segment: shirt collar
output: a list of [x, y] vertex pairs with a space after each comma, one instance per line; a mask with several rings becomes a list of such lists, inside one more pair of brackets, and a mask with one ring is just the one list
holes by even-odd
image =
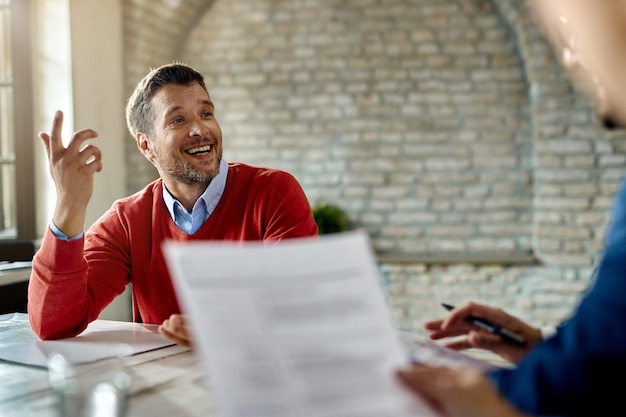
[[[204, 200], [205, 205], [194, 204], [194, 209], [197, 207], [204, 207], [207, 211], [207, 215], [210, 215], [219, 201], [224, 191], [228, 174], [228, 163], [223, 159], [221, 159], [219, 169], [217, 176], [213, 178], [202, 195], [198, 198]], [[176, 203], [180, 204], [167, 189], [163, 181], [163, 199], [173, 221], [176, 221], [175, 210], [174, 208]]]

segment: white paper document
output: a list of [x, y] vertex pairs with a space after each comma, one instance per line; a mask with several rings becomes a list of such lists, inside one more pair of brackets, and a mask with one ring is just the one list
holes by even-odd
[[408, 364], [409, 354], [393, 328], [368, 237], [363, 231], [317, 237], [293, 239], [270, 245], [260, 243], [188, 242], [165, 242], [164, 251], [183, 309], [189, 314], [195, 338], [222, 416], [314, 417], [400, 417], [436, 415], [422, 400], [406, 391], [396, 379], [395, 371]]
[[398, 331], [398, 335], [406, 347], [410, 354], [411, 360], [416, 363], [423, 364], [435, 367], [442, 367], [455, 369], [464, 368], [470, 368], [485, 372], [496, 369], [498, 367], [490, 362], [470, 356], [461, 351], [456, 351], [436, 343], [431, 340], [409, 332]]
[[32, 330], [27, 315], [23, 313], [0, 314], [0, 360], [41, 367], [47, 367], [48, 357], [55, 353], [62, 354], [69, 363], [76, 364], [87, 363], [116, 356], [123, 345], [125, 354], [136, 354], [163, 347], [174, 344], [156, 331], [158, 326], [119, 321], [103, 320], [97, 320], [89, 324], [86, 330], [78, 336], [66, 339], [41, 341]]

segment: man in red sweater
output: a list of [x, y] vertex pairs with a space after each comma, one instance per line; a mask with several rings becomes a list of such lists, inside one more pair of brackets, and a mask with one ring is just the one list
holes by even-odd
[[241, 163], [228, 163], [222, 159], [222, 134], [202, 75], [188, 66], [175, 63], [155, 68], [139, 82], [127, 105], [126, 116], [128, 127], [140, 151], [157, 169], [160, 177], [132, 196], [117, 201], [87, 231], [83, 232], [87, 206], [93, 191], [93, 176], [102, 169], [101, 151], [94, 145], [84, 146], [85, 141], [96, 138], [98, 133], [89, 129], [75, 132], [68, 146], [64, 147], [61, 136], [63, 116], [60, 111], [55, 114], [51, 133], [39, 133], [47, 152], [51, 175], [56, 185], [57, 200], [51, 223], [34, 258], [29, 286], [28, 311], [33, 330], [42, 339], [72, 337], [82, 332], [114, 298], [122, 293], [128, 284], [132, 284], [133, 321], [161, 324], [159, 331], [178, 343], [190, 345], [191, 341], [161, 250], [161, 243], [168, 238], [180, 241], [209, 240], [274, 242], [283, 239], [317, 235], [317, 227], [308, 201], [301, 187], [293, 176], [283, 171], [249, 166]]

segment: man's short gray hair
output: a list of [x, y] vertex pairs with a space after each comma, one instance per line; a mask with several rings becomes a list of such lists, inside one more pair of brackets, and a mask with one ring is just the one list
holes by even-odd
[[189, 85], [196, 81], [208, 94], [203, 75], [189, 66], [178, 62], [175, 62], [152, 69], [137, 85], [133, 93], [128, 100], [126, 108], [126, 120], [128, 128], [134, 139], [139, 131], [149, 135], [153, 133], [154, 117], [151, 101], [152, 96], [162, 87], [169, 84]]

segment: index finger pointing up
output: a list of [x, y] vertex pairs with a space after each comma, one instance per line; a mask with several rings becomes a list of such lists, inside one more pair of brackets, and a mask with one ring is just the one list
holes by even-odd
[[49, 140], [49, 146], [51, 154], [53, 154], [63, 149], [64, 148], [61, 135], [63, 120], [63, 112], [58, 109], [55, 113]]

